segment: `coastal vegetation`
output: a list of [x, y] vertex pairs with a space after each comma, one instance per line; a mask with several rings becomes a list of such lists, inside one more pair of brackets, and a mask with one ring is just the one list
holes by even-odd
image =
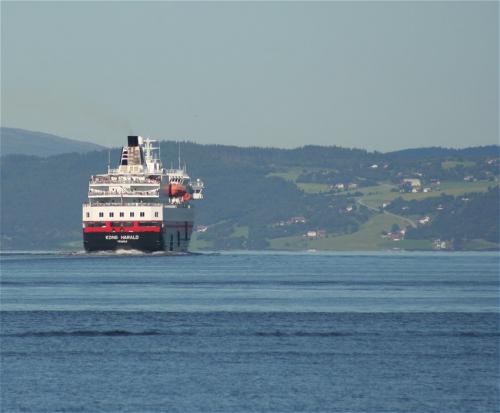
[[[192, 249], [374, 250], [387, 249], [421, 249], [478, 250], [499, 248], [499, 146], [460, 149], [426, 148], [384, 153], [336, 147], [308, 146], [291, 150], [271, 148], [246, 148], [218, 145], [201, 145], [190, 142], [181, 142], [181, 154], [191, 176], [203, 178], [206, 186], [205, 199], [196, 205], [198, 231], [193, 234]], [[105, 171], [108, 161], [108, 149], [82, 153], [68, 153], [42, 157], [22, 154], [13, 154], [1, 157], [1, 249], [78, 249], [81, 242], [81, 203], [85, 201], [89, 175]], [[165, 141], [161, 143], [162, 160], [166, 168], [177, 162], [179, 142]], [[114, 149], [110, 151], [112, 165], [117, 162], [120, 150]]]

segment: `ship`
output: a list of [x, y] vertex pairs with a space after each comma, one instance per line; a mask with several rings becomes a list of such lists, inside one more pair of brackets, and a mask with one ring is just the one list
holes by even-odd
[[187, 173], [186, 165], [181, 166], [180, 151], [178, 168], [164, 169], [160, 158], [159, 141], [139, 136], [128, 136], [127, 146], [122, 147], [118, 168], [111, 168], [108, 161], [107, 173], [92, 175], [89, 180], [88, 199], [82, 207], [83, 244], [86, 252], [129, 250], [151, 253], [155, 252], [178, 253], [188, 253], [195, 215], [194, 201], [203, 199], [204, 182], [200, 179], [192, 180]]

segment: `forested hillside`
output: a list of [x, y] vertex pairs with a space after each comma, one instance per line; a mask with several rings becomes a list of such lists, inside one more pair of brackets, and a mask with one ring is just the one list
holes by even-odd
[[429, 216], [429, 222], [416, 228], [409, 228], [406, 235], [407, 239], [438, 239], [451, 240], [455, 249], [462, 249], [467, 242], [472, 240], [481, 239], [498, 244], [500, 235], [500, 229], [498, 216], [500, 202], [498, 186], [483, 193], [473, 193], [456, 196], [445, 195], [418, 201], [406, 201], [400, 198], [393, 202], [390, 206], [390, 210], [403, 215], [413, 216]]
[[[384, 154], [356, 149], [311, 146], [295, 149], [245, 148], [217, 145], [203, 145], [181, 142], [181, 153], [192, 178], [200, 177], [206, 182], [205, 199], [197, 204], [197, 224], [207, 228], [193, 237], [193, 248], [220, 249], [383, 249], [388, 248], [431, 249], [436, 238], [447, 239], [450, 227], [461, 224], [457, 219], [471, 219], [475, 204], [431, 231], [409, 232], [407, 238], [395, 241], [385, 236], [395, 224], [402, 228], [417, 222], [426, 211], [410, 216], [388, 209], [389, 204], [400, 197], [404, 200], [433, 198], [445, 193], [455, 196], [467, 193], [479, 193], [498, 186], [499, 146], [452, 150], [437, 148], [417, 149]], [[2, 249], [45, 249], [62, 248], [81, 249], [81, 203], [86, 199], [89, 175], [105, 172], [108, 161], [108, 150], [86, 153], [69, 153], [44, 158], [21, 155], [2, 156], [1, 161], [1, 233]], [[179, 143], [170, 141], [161, 143], [162, 158], [165, 168], [177, 161]], [[491, 195], [480, 202], [494, 212], [498, 210], [498, 203]], [[485, 233], [483, 248], [498, 248], [498, 243]], [[498, 226], [498, 214], [488, 214], [488, 226]], [[419, 180], [419, 188], [408, 188], [408, 183], [403, 185], [405, 179]], [[111, 150], [112, 164], [118, 163], [119, 150]], [[454, 243], [454, 248], [466, 248], [465, 244]]]

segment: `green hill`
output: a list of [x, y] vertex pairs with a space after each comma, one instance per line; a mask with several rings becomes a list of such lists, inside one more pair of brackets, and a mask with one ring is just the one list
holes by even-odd
[[[456, 196], [467, 193], [479, 193], [498, 185], [498, 146], [443, 151], [439, 148], [413, 149], [410, 156], [396, 153], [382, 153], [348, 148], [309, 146], [290, 150], [271, 148], [246, 148], [218, 145], [201, 145], [189, 142], [181, 142], [181, 151], [191, 177], [201, 177], [206, 183], [205, 199], [197, 204], [197, 223], [209, 227], [206, 232], [193, 235], [192, 249], [330, 249], [334, 250], [359, 249], [369, 250], [393, 248], [424, 249], [433, 248], [435, 238], [441, 236], [438, 231], [418, 239], [391, 240], [381, 232], [388, 233], [395, 224], [403, 228], [422, 216], [409, 216], [380, 208], [400, 197], [404, 200], [435, 198], [447, 193]], [[0, 216], [2, 249], [81, 249], [81, 204], [86, 198], [89, 175], [106, 171], [108, 150], [89, 153], [69, 153], [43, 157], [20, 155], [10, 155], [1, 157], [1, 205]], [[162, 160], [166, 167], [177, 160], [178, 142], [166, 141], [161, 143]], [[456, 244], [457, 248], [489, 249], [498, 247], [498, 243], [480, 237], [474, 241]], [[406, 178], [419, 179], [422, 185], [419, 192], [401, 192], [401, 181]], [[112, 163], [118, 162], [119, 150], [111, 150]], [[498, 215], [489, 218], [491, 226], [498, 225]], [[467, 219], [472, 223], [475, 215], [467, 214]], [[451, 220], [446, 225], [461, 225]], [[498, 205], [493, 205], [491, 210], [498, 211]], [[429, 192], [421, 192], [425, 186]]]

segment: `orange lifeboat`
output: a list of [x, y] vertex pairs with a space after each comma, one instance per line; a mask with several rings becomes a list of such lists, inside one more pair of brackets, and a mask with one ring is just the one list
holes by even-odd
[[163, 187], [163, 190], [165, 194], [172, 198], [184, 197], [185, 195], [189, 195], [189, 194], [184, 186], [180, 184], [176, 183], [172, 183]]

